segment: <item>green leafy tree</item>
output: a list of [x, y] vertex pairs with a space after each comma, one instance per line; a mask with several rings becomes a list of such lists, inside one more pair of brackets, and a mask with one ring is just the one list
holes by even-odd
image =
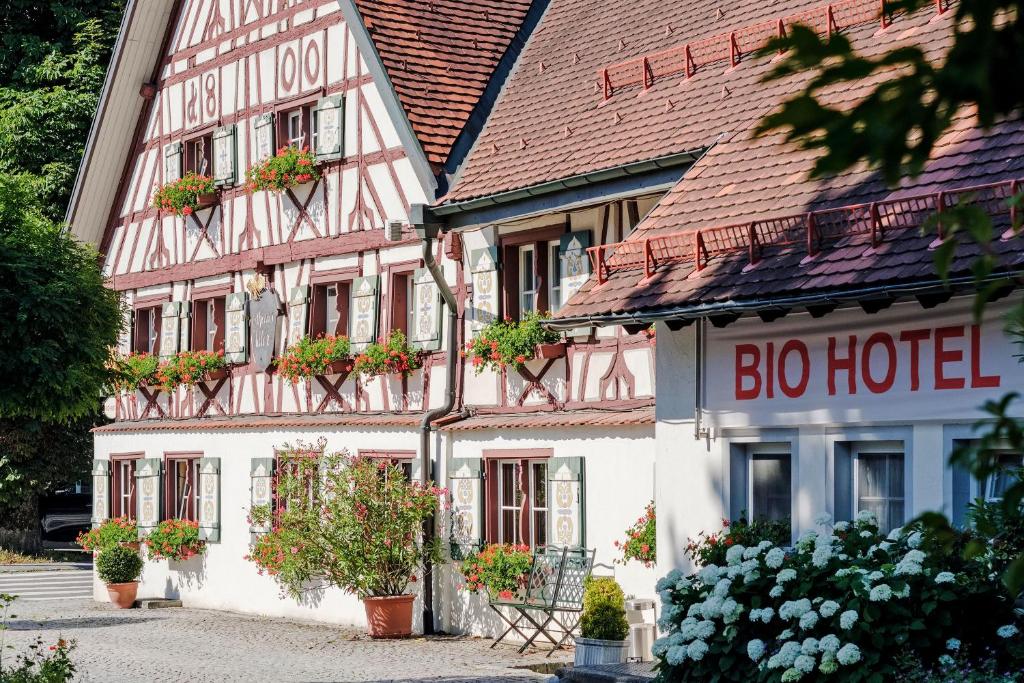
[[[921, 172], [942, 134], [949, 130], [958, 114], [971, 113], [985, 129], [1003, 120], [1019, 118], [1024, 108], [1024, 89], [1015, 86], [1024, 72], [1024, 3], [1019, 0], [963, 0], [953, 5], [953, 43], [942, 59], [929, 58], [920, 46], [902, 46], [873, 58], [858, 55], [842, 34], [822, 37], [809, 28], [794, 27], [787, 37], [772, 42], [765, 50], [788, 50], [767, 78], [778, 79], [808, 69], [812, 73], [804, 88], [761, 122], [760, 132], [783, 130], [788, 140], [819, 154], [811, 175], [824, 177], [866, 162], [892, 184]], [[1020, 286], [1021, 277], [1005, 271], [991, 245], [996, 236], [986, 213], [966, 202], [942, 216], [942, 227], [951, 238], [935, 253], [937, 271], [946, 279], [958, 241], [966, 240], [979, 246], [981, 253], [971, 268], [976, 287], [975, 315], [1010, 285]], [[1000, 469], [1000, 450], [1007, 447], [1024, 453], [1024, 428], [1013, 415], [1022, 400], [1020, 394], [1012, 393], [983, 406], [989, 418], [978, 424], [979, 440], [953, 453], [951, 462], [967, 466], [980, 481], [992, 475]], [[864, 79], [884, 72], [885, 78], [853, 107], [823, 104], [823, 92], [854, 87]], [[1024, 481], [1018, 478], [1001, 499], [1007, 519], [1021, 517]], [[1024, 590], [1024, 555], [1017, 555], [1003, 574], [1004, 582], [1015, 595]], [[1024, 299], [1019, 298], [1008, 314], [1007, 329], [1024, 343]], [[884, 4], [890, 13], [914, 11], [929, 4], [922, 0], [900, 0]], [[935, 513], [923, 518], [934, 528], [949, 530], [949, 520]], [[967, 547], [967, 555], [980, 554], [985, 549], [980, 541]], [[1021, 194], [1009, 200], [1021, 206]]]

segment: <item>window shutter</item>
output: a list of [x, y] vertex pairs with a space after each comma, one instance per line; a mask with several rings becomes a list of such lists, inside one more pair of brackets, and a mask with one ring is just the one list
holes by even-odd
[[379, 296], [380, 278], [376, 275], [356, 278], [353, 282], [351, 293], [352, 298], [350, 332], [350, 342], [354, 351], [360, 351], [376, 340], [377, 332], [377, 320], [379, 304]]
[[834, 464], [834, 505], [833, 516], [836, 521], [852, 521], [854, 514], [853, 487], [853, 459], [849, 443], [837, 443], [835, 447]]
[[470, 255], [470, 262], [473, 286], [472, 291], [471, 332], [475, 334], [496, 318], [498, 308], [497, 299], [498, 287], [497, 264], [497, 247], [491, 247], [473, 250]]
[[230, 186], [235, 184], [237, 177], [236, 169], [237, 147], [236, 126], [234, 124], [217, 128], [212, 135], [213, 169], [214, 185], [219, 186]]
[[585, 475], [583, 457], [570, 457], [568, 458], [551, 458], [548, 463], [548, 490], [549, 520], [548, 539], [549, 545], [585, 547]]
[[450, 550], [453, 560], [460, 560], [482, 547], [484, 534], [482, 462], [481, 458], [451, 458], [448, 464], [449, 486], [452, 498]]
[[749, 458], [746, 447], [741, 444], [731, 444], [730, 449], [730, 462], [729, 479], [730, 483], [729, 500], [729, 511], [730, 519], [734, 520], [742, 517], [744, 513], [750, 514], [751, 510], [748, 501], [749, 481], [748, 483]]
[[590, 276], [590, 263], [586, 249], [591, 246], [591, 232], [587, 230], [570, 232], [562, 236], [560, 240], [559, 251], [562, 262], [561, 290], [562, 304], [569, 300], [582, 286]]
[[92, 490], [93, 494], [92, 509], [92, 522], [95, 526], [110, 518], [110, 461], [96, 459], [93, 464], [92, 473]]
[[226, 331], [224, 348], [226, 361], [230, 363], [247, 363], [247, 333], [248, 329], [247, 320], [246, 294], [242, 292], [235, 292], [227, 295], [225, 305]]
[[520, 262], [518, 245], [504, 246], [501, 265], [502, 277], [502, 291], [503, 303], [502, 312], [504, 316], [513, 320], [518, 320], [520, 316], [519, 277]]
[[[273, 493], [272, 489], [275, 458], [251, 458], [251, 477], [250, 500], [252, 508], [265, 506], [270, 509], [273, 499]], [[269, 532], [271, 528], [269, 522], [262, 524], [250, 522], [250, 531], [253, 537]]]
[[168, 359], [179, 351], [180, 335], [180, 322], [183, 307], [181, 301], [163, 303], [161, 314], [160, 346], [159, 353], [160, 359]]
[[161, 504], [162, 498], [161, 475], [162, 461], [158, 458], [147, 458], [138, 461], [136, 469], [136, 486], [137, 506], [136, 521], [140, 538], [144, 537], [157, 526], [161, 518]]
[[182, 146], [181, 142], [174, 142], [164, 147], [164, 182], [167, 183], [180, 179], [182, 175]]
[[426, 351], [438, 350], [441, 346], [441, 309], [440, 292], [428, 268], [422, 268], [415, 270], [413, 284], [413, 329], [411, 333], [411, 341], [419, 348]]
[[275, 154], [275, 135], [274, 116], [271, 112], [256, 117], [254, 124], [255, 156], [255, 162], [261, 162]]
[[343, 145], [344, 97], [340, 95], [334, 95], [320, 99], [314, 110], [314, 118], [316, 129], [315, 153], [317, 160], [329, 160], [338, 159], [343, 156]]
[[309, 285], [292, 287], [289, 294], [289, 334], [288, 336], [289, 344], [295, 344], [305, 336], [307, 327], [307, 320], [309, 293]]
[[220, 542], [220, 458], [209, 458], [205, 457], [199, 459], [199, 509], [197, 515], [199, 526], [199, 539], [209, 542]]

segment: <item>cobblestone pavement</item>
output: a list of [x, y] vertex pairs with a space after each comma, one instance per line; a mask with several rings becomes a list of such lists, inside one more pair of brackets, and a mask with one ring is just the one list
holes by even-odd
[[304, 681], [440, 681], [446, 683], [481, 681], [540, 683], [551, 676], [516, 667], [568, 659], [569, 655], [560, 652], [545, 660], [542, 652], [520, 656], [511, 648], [489, 649], [490, 640], [461, 637], [416, 638], [404, 641], [372, 641], [360, 630], [327, 625], [195, 609], [119, 610], [88, 600], [69, 600], [62, 602], [16, 602], [11, 611], [17, 614], [0, 638], [22, 652], [40, 634], [48, 644], [62, 637], [77, 640], [77, 648], [71, 655], [80, 668], [77, 680], [91, 682], [207, 682], [234, 681], [282, 683]]

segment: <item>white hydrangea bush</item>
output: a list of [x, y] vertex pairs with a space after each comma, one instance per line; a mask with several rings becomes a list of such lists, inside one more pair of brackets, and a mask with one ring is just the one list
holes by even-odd
[[900, 678], [899, 662], [911, 659], [929, 664], [976, 647], [988, 657], [995, 640], [1004, 646], [998, 655], [1010, 663], [1024, 663], [1024, 644], [1011, 599], [984, 564], [963, 559], [962, 548], [941, 544], [918, 528], [901, 528], [883, 537], [873, 516], [862, 512], [854, 522], [820, 523], [827, 531], [806, 533], [791, 550], [766, 541], [749, 547], [730, 545], [723, 565], [708, 564], [690, 577], [674, 570], [656, 584], [662, 606], [658, 625], [662, 636], [653, 644], [663, 681], [888, 681]]

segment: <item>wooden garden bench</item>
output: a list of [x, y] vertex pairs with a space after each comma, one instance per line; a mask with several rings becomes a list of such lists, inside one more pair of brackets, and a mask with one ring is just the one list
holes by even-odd
[[[531, 571], [525, 589], [511, 599], [492, 598], [489, 602], [490, 606], [509, 627], [493, 641], [492, 649], [514, 630], [525, 640], [518, 652], [523, 653], [541, 634], [554, 645], [546, 656], [563, 646], [579, 623], [581, 615], [585, 580], [591, 573], [596, 551], [583, 548], [550, 548], [542, 547], [534, 551]], [[501, 609], [509, 608], [517, 614], [512, 620]], [[556, 628], [562, 633], [560, 639], [550, 632]], [[522, 628], [534, 631], [529, 637], [519, 626], [525, 621]]]

